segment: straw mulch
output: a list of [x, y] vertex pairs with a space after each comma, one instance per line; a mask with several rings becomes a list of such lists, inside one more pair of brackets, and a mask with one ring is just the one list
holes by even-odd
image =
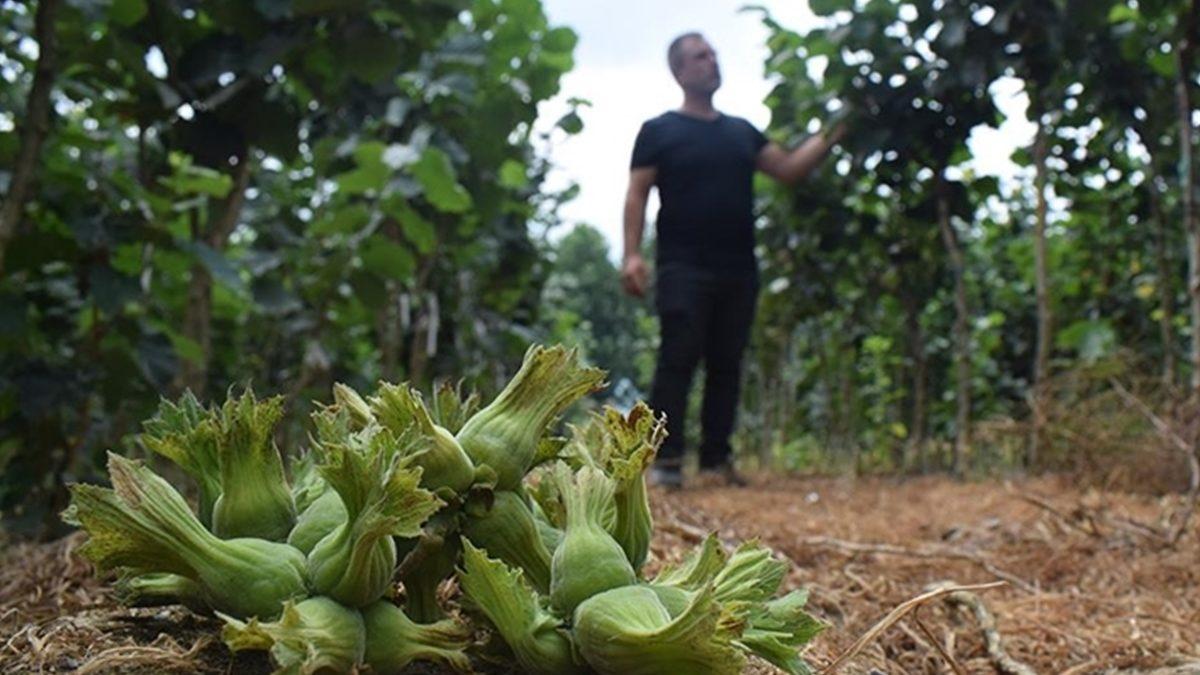
[[[790, 583], [811, 589], [811, 606], [831, 627], [807, 653], [816, 668], [827, 667], [897, 606], [941, 584], [977, 584], [1002, 581], [1004, 586], [977, 592], [954, 594], [924, 602], [876, 634], [853, 659], [839, 665], [841, 672], [931, 673], [1058, 673], [1149, 672], [1200, 673], [1200, 528], [1193, 517], [1188, 532], [1173, 546], [1168, 543], [1169, 519], [1184, 507], [1183, 497], [1155, 498], [1118, 493], [1076, 490], [1061, 480], [1049, 478], [1003, 484], [964, 482], [934, 477], [915, 479], [820, 479], [764, 481], [747, 488], [679, 492], [659, 502], [662, 544], [669, 549], [713, 529], [730, 541], [758, 537], [795, 562]], [[980, 620], [990, 624], [986, 636]]]
[[[852, 654], [836, 664], [843, 673], [1087, 673], [1120, 672], [1200, 673], [1200, 645], [1200, 526], [1195, 518], [1182, 538], [1172, 546], [1163, 536], [1183, 500], [1078, 490], [1052, 477], [1008, 484], [941, 479], [814, 479], [759, 480], [750, 488], [708, 488], [653, 494], [659, 531], [653, 550], [659, 559], [677, 558], [710, 529], [731, 542], [758, 537], [795, 563], [788, 585], [810, 588], [812, 610], [831, 626], [806, 653], [816, 669], [828, 668], [841, 655]], [[77, 535], [49, 544], [16, 546], [0, 559], [0, 672], [162, 672], [259, 673], [271, 670], [263, 654], [230, 655], [218, 639], [219, 624], [178, 607], [133, 609], [117, 606], [106, 586], [74, 552], [82, 539]], [[947, 584], [983, 584], [1000, 581], [1005, 585], [907, 602]], [[753, 664], [752, 673], [774, 672], [765, 664]]]

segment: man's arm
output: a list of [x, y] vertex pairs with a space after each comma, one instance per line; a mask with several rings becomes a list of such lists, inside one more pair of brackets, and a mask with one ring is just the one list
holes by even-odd
[[624, 207], [624, 249], [621, 273], [621, 279], [624, 290], [631, 295], [639, 297], [644, 295], [647, 287], [649, 272], [641, 254], [641, 248], [645, 222], [645, 212], [650, 190], [657, 178], [657, 169], [653, 167], [640, 167], [632, 169]]
[[826, 134], [818, 134], [811, 137], [797, 148], [789, 152], [772, 142], [763, 147], [757, 158], [757, 169], [786, 184], [791, 184], [809, 175], [820, 163], [833, 145], [840, 141], [846, 134], [846, 125], [839, 125]]

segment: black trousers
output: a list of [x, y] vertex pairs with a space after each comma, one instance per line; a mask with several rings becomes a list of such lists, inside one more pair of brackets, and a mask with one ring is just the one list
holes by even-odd
[[680, 464], [684, 455], [687, 402], [697, 365], [703, 360], [706, 372], [701, 419], [700, 464], [702, 468], [716, 467], [733, 459], [729, 439], [734, 427], [739, 397], [742, 359], [750, 335], [759, 287], [757, 270], [733, 271], [711, 270], [684, 264], [665, 263], [657, 271], [655, 300], [660, 321], [661, 338], [651, 395], [651, 406], [667, 415], [668, 436], [658, 454], [660, 464], [666, 466]]

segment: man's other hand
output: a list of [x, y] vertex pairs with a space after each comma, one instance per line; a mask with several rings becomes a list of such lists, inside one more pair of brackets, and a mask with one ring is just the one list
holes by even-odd
[[638, 253], [626, 257], [623, 263], [621, 271], [621, 280], [624, 291], [629, 294], [636, 297], [643, 297], [647, 290], [649, 271], [643, 258]]

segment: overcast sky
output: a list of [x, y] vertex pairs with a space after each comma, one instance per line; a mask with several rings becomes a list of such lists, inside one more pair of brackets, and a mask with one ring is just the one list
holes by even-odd
[[[553, 180], [556, 187], [573, 180], [580, 185], [581, 194], [560, 211], [567, 228], [578, 221], [597, 226], [609, 239], [614, 258], [620, 254], [621, 214], [633, 142], [642, 121], [679, 106], [682, 96], [666, 65], [665, 48], [676, 35], [694, 30], [704, 33], [717, 50], [724, 81], [716, 96], [716, 106], [725, 113], [744, 117], [763, 130], [769, 121], [769, 112], [763, 103], [771, 86], [762, 73], [767, 33], [757, 12], [738, 12], [747, 0], [711, 0], [685, 4], [675, 0], [609, 0], [600, 3], [577, 0], [542, 0], [552, 23], [571, 26], [581, 37], [575, 53], [576, 68], [563, 78], [561, 95], [541, 105], [542, 121], [552, 123], [565, 111], [567, 98], [578, 97], [591, 101], [591, 107], [583, 109], [584, 131], [553, 148], [552, 161], [560, 168]], [[979, 171], [1005, 176], [1016, 170], [1006, 159], [1014, 146], [1032, 140], [1031, 125], [1013, 122], [1000, 129], [978, 133], [973, 141]], [[817, 24], [805, 0], [758, 0], [782, 25], [803, 32]], [[1002, 108], [1023, 118], [1024, 96], [1015, 96], [1020, 84], [1001, 84], [997, 98]], [[654, 196], [647, 214], [652, 219], [658, 206]]]

